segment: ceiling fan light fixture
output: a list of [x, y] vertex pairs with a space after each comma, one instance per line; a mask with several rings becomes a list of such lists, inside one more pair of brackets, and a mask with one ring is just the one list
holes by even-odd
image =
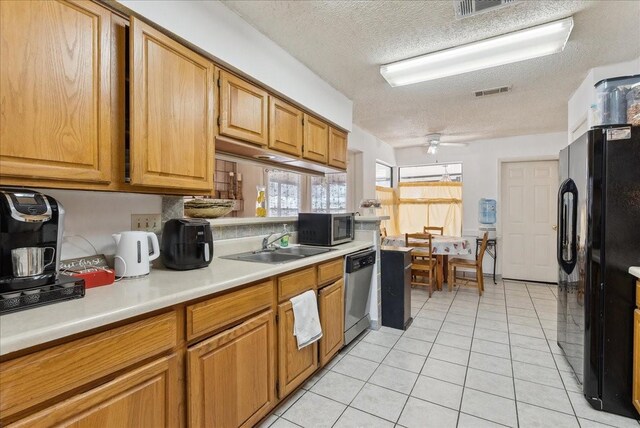
[[438, 144], [434, 142], [431, 142], [428, 147], [427, 152], [427, 153], [432, 155], [437, 154], [438, 150]]
[[563, 51], [573, 28], [573, 18], [569, 17], [564, 19], [471, 43], [380, 66], [380, 73], [392, 87], [407, 85], [447, 77], [549, 55]]

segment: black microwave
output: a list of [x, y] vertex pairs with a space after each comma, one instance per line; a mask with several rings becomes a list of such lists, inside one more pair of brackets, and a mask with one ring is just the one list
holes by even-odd
[[332, 214], [326, 213], [299, 213], [298, 218], [298, 243], [305, 245], [333, 246], [354, 240], [354, 213], [348, 213]]

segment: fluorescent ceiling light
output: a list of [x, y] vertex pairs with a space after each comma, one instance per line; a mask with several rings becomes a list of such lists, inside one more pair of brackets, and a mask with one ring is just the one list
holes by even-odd
[[392, 87], [401, 86], [461, 74], [557, 53], [563, 51], [573, 27], [573, 17], [564, 19], [460, 46], [380, 66], [380, 72]]

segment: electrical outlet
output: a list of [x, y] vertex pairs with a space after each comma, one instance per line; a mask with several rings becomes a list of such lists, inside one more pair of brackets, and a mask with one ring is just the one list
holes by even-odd
[[161, 214], [131, 214], [131, 230], [136, 231], [140, 231], [153, 232], [157, 234], [161, 234]]

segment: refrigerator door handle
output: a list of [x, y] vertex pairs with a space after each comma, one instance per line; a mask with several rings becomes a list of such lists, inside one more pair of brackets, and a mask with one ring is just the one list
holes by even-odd
[[577, 261], [577, 214], [578, 192], [575, 182], [569, 178], [561, 184], [558, 194], [558, 218], [559, 232], [557, 235], [557, 260], [560, 267], [565, 273], [570, 274], [573, 270]]

